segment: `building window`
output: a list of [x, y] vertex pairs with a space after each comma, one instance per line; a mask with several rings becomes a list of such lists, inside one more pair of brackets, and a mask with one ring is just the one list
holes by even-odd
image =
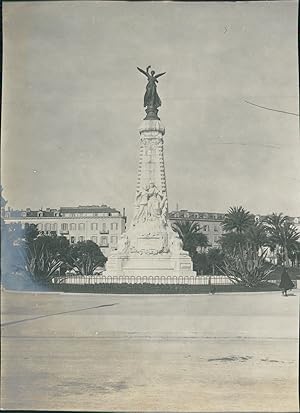
[[97, 244], [97, 236], [92, 236], [91, 239], [93, 242]]
[[45, 227], [45, 231], [50, 231], [51, 227], [50, 228], [50, 223], [46, 223], [44, 229]]
[[111, 223], [111, 230], [115, 230], [113, 229], [118, 230], [118, 223]]
[[78, 225], [78, 229], [81, 230], [85, 230], [85, 224], [83, 223], [79, 223]]
[[68, 224], [67, 223], [63, 223], [61, 226], [62, 231], [67, 231], [68, 229]]
[[79, 242], [83, 242], [84, 241], [84, 237], [83, 236], [79, 236]]
[[91, 223], [91, 230], [98, 230], [98, 224], [96, 223]]
[[75, 223], [71, 223], [70, 226], [70, 230], [76, 230], [76, 224]]
[[38, 230], [43, 231], [43, 225], [44, 224], [40, 223], [38, 225]]
[[117, 244], [118, 238], [117, 236], [111, 236], [110, 241], [111, 239], [111, 243], [115, 246]]
[[101, 243], [100, 241], [101, 245], [102, 246], [108, 246], [108, 238], [106, 236], [102, 236], [104, 237], [101, 237]]
[[215, 225], [214, 227], [214, 231], [217, 232], [218, 232], [218, 226]]
[[70, 242], [72, 243], [70, 244], [74, 244], [75, 242], [75, 237], [73, 236], [71, 236]]
[[57, 231], [57, 225], [58, 224], [54, 223], [52, 224], [51, 225], [51, 230], [53, 231]]

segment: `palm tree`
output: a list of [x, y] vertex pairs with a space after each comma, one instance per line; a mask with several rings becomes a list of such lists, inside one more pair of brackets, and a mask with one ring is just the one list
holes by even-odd
[[261, 223], [255, 223], [252, 225], [246, 230], [245, 235], [247, 244], [250, 245], [258, 251], [262, 247], [267, 245], [267, 234], [265, 226]]
[[298, 251], [299, 246], [298, 242], [300, 235], [295, 226], [289, 222], [289, 217], [285, 216], [281, 213], [277, 214], [273, 213], [266, 217], [263, 223], [265, 227], [268, 234], [268, 244], [271, 249], [279, 251], [280, 256], [287, 266], [289, 262], [289, 257]]
[[185, 238], [191, 234], [199, 233], [198, 232], [200, 228], [199, 225], [196, 221], [186, 220], [179, 220], [181, 221], [177, 221], [172, 224], [172, 229], [178, 233], [183, 242], [184, 242]]
[[195, 254], [198, 247], [202, 249], [208, 247], [208, 240], [206, 235], [200, 232], [201, 229], [199, 225], [196, 221], [184, 220], [180, 221], [177, 221], [172, 224], [172, 229], [177, 232], [181, 239], [183, 243], [183, 249], [190, 253], [191, 257]]
[[241, 233], [233, 232], [229, 232], [222, 235], [219, 242], [223, 251], [225, 254], [229, 253], [233, 253], [240, 247], [246, 247], [247, 242], [245, 234]]
[[254, 217], [250, 212], [246, 210], [241, 206], [237, 207], [231, 207], [227, 213], [225, 215], [223, 222], [223, 227], [226, 232], [236, 232], [240, 234], [245, 232], [254, 222]]

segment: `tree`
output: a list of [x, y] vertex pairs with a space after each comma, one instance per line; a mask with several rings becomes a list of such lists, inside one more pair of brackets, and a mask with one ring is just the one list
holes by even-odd
[[229, 232], [222, 235], [219, 241], [220, 244], [222, 249], [225, 254], [230, 253], [234, 253], [235, 250], [240, 247], [245, 247], [247, 243], [246, 237], [245, 234], [236, 232]]
[[209, 272], [213, 274], [211, 275], [215, 275], [216, 269], [218, 269], [222, 267], [223, 265], [224, 257], [224, 253], [218, 248], [211, 248], [207, 253], [207, 259], [209, 267]]
[[195, 253], [193, 257], [193, 266], [194, 272], [195, 270], [197, 274], [204, 274], [208, 272], [208, 263], [207, 254], [203, 252], [199, 252], [201, 253]]
[[35, 238], [30, 238], [33, 234], [33, 230], [27, 234], [30, 237], [24, 240], [22, 252], [25, 254], [25, 268], [34, 280], [39, 282], [48, 283], [52, 282], [56, 272], [58, 270], [66, 263], [69, 253], [69, 241], [64, 237], [55, 235], [49, 236], [41, 235]]
[[279, 255], [280, 261], [284, 262], [287, 266], [289, 263], [289, 258], [299, 251], [299, 242], [300, 235], [295, 226], [289, 222], [289, 218], [281, 213], [278, 214], [274, 213], [264, 219], [263, 223], [266, 229], [268, 235], [267, 242], [270, 248], [277, 251]]
[[39, 234], [39, 231], [36, 224], [25, 224], [25, 226], [23, 234], [24, 239], [29, 243], [33, 242], [33, 240], [37, 238]]
[[251, 213], [240, 206], [241, 207], [231, 207], [225, 217], [223, 223], [223, 227], [226, 232], [221, 238], [220, 243], [224, 252], [228, 252], [233, 253], [237, 248], [250, 246], [254, 248], [258, 251], [262, 247], [267, 245], [267, 235], [265, 226], [260, 223], [255, 222], [254, 216]]
[[254, 217], [250, 212], [246, 210], [241, 206], [237, 207], [230, 207], [229, 211], [226, 213], [223, 222], [223, 227], [226, 232], [236, 232], [240, 234], [244, 233], [254, 222]]
[[68, 262], [72, 267], [76, 267], [81, 275], [91, 275], [98, 266], [104, 266], [107, 259], [103, 254], [101, 250], [97, 244], [92, 241], [88, 240], [86, 241], [78, 242], [72, 245], [70, 249], [70, 253], [68, 258]]
[[251, 246], [257, 250], [267, 245], [267, 233], [265, 227], [262, 223], [255, 223], [250, 226], [249, 226], [245, 232], [246, 243]]
[[174, 222], [172, 226], [173, 230], [177, 232], [181, 239], [183, 243], [183, 249], [189, 252], [190, 256], [192, 257], [196, 254], [197, 248], [206, 248], [208, 245], [208, 240], [206, 235], [200, 232], [200, 225], [196, 221], [184, 220], [182, 221], [178, 221]]
[[196, 221], [186, 220], [179, 220], [181, 221], [177, 221], [172, 224], [172, 229], [178, 233], [183, 242], [184, 244], [186, 240], [186, 239], [192, 235], [198, 233], [199, 229], [200, 229], [199, 225]]
[[264, 250], [260, 256], [255, 248], [251, 247], [243, 248], [241, 246], [232, 254], [228, 253], [224, 259], [224, 267], [220, 269], [222, 273], [230, 279], [233, 283], [242, 285], [248, 287], [257, 287], [266, 284], [270, 274], [274, 271], [275, 267], [266, 262], [265, 259], [267, 253], [267, 249]]
[[185, 248], [189, 253], [192, 258], [196, 253], [204, 253], [209, 244], [208, 243], [208, 239], [206, 235], [202, 233], [196, 233], [191, 236], [187, 237], [186, 242]]

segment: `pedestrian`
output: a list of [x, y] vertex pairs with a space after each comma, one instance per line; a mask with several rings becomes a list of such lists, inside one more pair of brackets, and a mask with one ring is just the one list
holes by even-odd
[[287, 296], [287, 291], [292, 289], [293, 287], [294, 289], [294, 284], [290, 278], [290, 277], [285, 266], [283, 267], [283, 271], [281, 275], [281, 280], [279, 286], [279, 287], [282, 291], [282, 295], [285, 296]]

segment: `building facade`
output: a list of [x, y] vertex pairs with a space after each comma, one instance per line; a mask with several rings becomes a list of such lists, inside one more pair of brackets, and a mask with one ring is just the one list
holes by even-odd
[[[36, 224], [40, 232], [46, 234], [54, 233], [65, 236], [71, 243], [75, 243], [79, 241], [90, 240], [99, 245], [105, 256], [109, 256], [112, 251], [116, 250], [118, 241], [121, 235], [126, 230], [126, 218], [124, 209], [122, 214], [117, 210], [106, 205], [94, 205], [90, 206], [66, 207], [55, 209], [47, 208], [43, 210], [34, 211], [29, 208], [25, 210], [15, 210], [2, 208], [2, 216], [7, 224], [12, 223], [20, 223], [24, 228], [26, 224]], [[225, 213], [203, 212], [193, 212], [186, 210], [177, 210], [169, 212], [168, 217], [170, 223], [187, 220], [199, 222], [199, 230], [207, 236], [209, 245], [208, 248], [219, 247], [219, 241], [224, 231], [222, 225]], [[290, 217], [289, 220], [296, 228], [300, 233], [300, 217]], [[255, 221], [261, 221], [265, 216], [259, 215], [255, 215]], [[268, 253], [270, 259], [275, 260], [275, 253]]]
[[[215, 247], [219, 247], [219, 242], [220, 238], [225, 232], [222, 225], [225, 215], [224, 213], [193, 212], [186, 210], [180, 210], [176, 211], [169, 212], [169, 218], [170, 222], [182, 221], [187, 220], [194, 221], [199, 223], [199, 230], [207, 236], [209, 245], [208, 244], [208, 248]], [[300, 234], [300, 217], [289, 217], [289, 221], [297, 230]], [[255, 217], [255, 222], [261, 222], [267, 215], [260, 215], [256, 214]], [[275, 254], [270, 251], [268, 255], [271, 260], [275, 262], [276, 260]]]
[[187, 220], [194, 221], [199, 223], [199, 231], [203, 233], [207, 236], [209, 245], [207, 246], [210, 248], [219, 246], [219, 242], [220, 238], [224, 232], [223, 229], [222, 224], [225, 214], [223, 213], [194, 212], [186, 210], [180, 210], [176, 211], [169, 212], [169, 220], [171, 224], [177, 221], [183, 221]]
[[18, 223], [24, 228], [26, 224], [35, 224], [41, 234], [54, 234], [64, 236], [73, 244], [79, 241], [90, 240], [98, 244], [105, 256], [109, 256], [111, 252], [117, 249], [118, 240], [126, 227], [126, 222], [125, 209], [122, 215], [119, 211], [106, 205], [94, 205], [90, 206], [64, 207], [57, 209], [47, 208], [43, 210], [34, 211], [29, 208], [25, 210], [13, 210], [9, 208], [4, 213], [5, 224]]

